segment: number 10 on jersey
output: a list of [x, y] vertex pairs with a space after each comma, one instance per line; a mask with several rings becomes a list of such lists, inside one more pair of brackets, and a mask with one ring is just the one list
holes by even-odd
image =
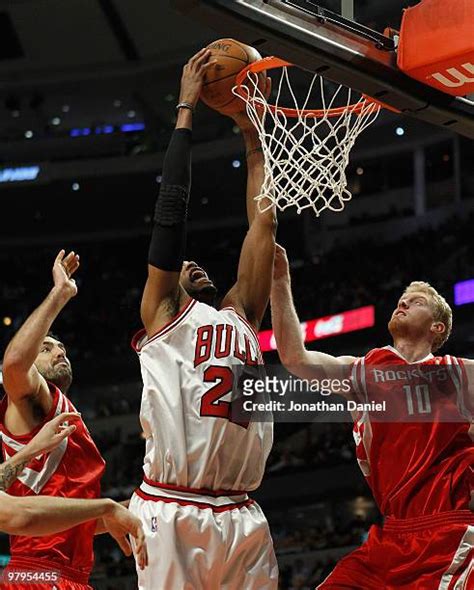
[[411, 416], [418, 414], [430, 414], [432, 410], [429, 388], [428, 384], [419, 384], [414, 386], [410, 385], [406, 385], [403, 387], [406, 397], [408, 413]]

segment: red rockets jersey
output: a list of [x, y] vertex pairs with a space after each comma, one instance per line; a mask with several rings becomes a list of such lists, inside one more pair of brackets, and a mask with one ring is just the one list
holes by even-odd
[[[42, 495], [62, 497], [91, 499], [100, 497], [100, 481], [105, 468], [105, 463], [94, 443], [84, 423], [80, 420], [73, 434], [49, 454], [36, 457], [24, 470], [7, 491], [12, 496], [25, 496]], [[88, 577], [93, 565], [93, 539], [96, 526], [95, 520], [54, 535], [41, 537], [10, 536], [10, 545], [12, 564], [16, 558], [26, 558], [51, 563], [59, 567], [70, 568]], [[44, 422], [27, 435], [13, 435], [4, 427], [4, 419], [7, 406], [7, 397], [3, 399], [0, 405], [0, 431], [3, 457], [7, 460], [30, 441], [44, 423], [64, 411], [76, 411], [72, 403], [54, 385], [49, 384], [53, 402], [51, 410]]]
[[417, 363], [408, 363], [391, 345], [384, 348], [371, 350], [365, 357], [354, 362], [352, 373], [354, 390], [359, 400], [377, 403], [385, 402], [385, 412], [366, 411], [358, 415], [354, 425], [354, 437], [357, 447], [357, 459], [383, 515], [399, 518], [410, 518], [448, 511], [468, 509], [473, 481], [474, 447], [469, 434], [472, 406], [468, 399], [467, 377], [463, 361], [452, 356], [436, 357], [430, 355]]

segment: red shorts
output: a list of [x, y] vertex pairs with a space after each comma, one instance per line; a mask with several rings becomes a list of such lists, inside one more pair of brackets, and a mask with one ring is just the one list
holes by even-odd
[[30, 558], [24, 558], [14, 557], [0, 576], [0, 590], [94, 590], [88, 583], [88, 576], [80, 571], [51, 562], [42, 559], [34, 560]]
[[342, 559], [324, 582], [318, 586], [318, 590], [474, 590], [474, 515], [469, 511], [439, 513], [441, 514], [402, 520], [388, 518], [384, 527], [374, 526], [370, 530], [368, 539], [361, 547]]

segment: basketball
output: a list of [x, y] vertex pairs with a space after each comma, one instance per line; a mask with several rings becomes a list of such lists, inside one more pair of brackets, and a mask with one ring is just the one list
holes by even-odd
[[[231, 39], [222, 39], [214, 42], [207, 47], [211, 50], [210, 60], [217, 60], [216, 64], [207, 71], [205, 80], [201, 94], [201, 99], [207, 106], [224, 114], [229, 115], [245, 110], [245, 102], [233, 95], [232, 89], [235, 85], [236, 77], [241, 70], [250, 64], [262, 58], [259, 52], [252, 47]], [[266, 77], [262, 71], [259, 75], [259, 89], [264, 89]]]

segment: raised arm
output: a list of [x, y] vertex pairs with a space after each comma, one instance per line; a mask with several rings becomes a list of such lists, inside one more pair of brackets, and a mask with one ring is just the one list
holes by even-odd
[[54, 286], [44, 301], [28, 318], [16, 334], [6, 349], [3, 361], [3, 382], [4, 388], [10, 400], [16, 402], [31, 396], [39, 397], [44, 410], [49, 411], [51, 402], [47, 385], [45, 380], [39, 373], [34, 363], [41, 349], [44, 340], [54, 321], [69, 300], [77, 294], [77, 287], [72, 276], [79, 267], [79, 256], [72, 252], [65, 257], [65, 251], [61, 250], [55, 260], [52, 271], [53, 275]]
[[352, 356], [343, 356], [337, 357], [321, 352], [306, 350], [300, 323], [295, 308], [292, 296], [289, 265], [285, 249], [276, 244], [273, 284], [271, 295], [272, 323], [278, 351], [282, 364], [292, 373], [302, 378], [348, 378], [351, 364], [357, 359]]
[[[235, 119], [240, 126], [245, 143], [247, 162], [247, 185], [246, 200], [249, 229], [242, 246], [239, 263], [236, 283], [223, 300], [222, 306], [231, 305], [244, 315], [254, 327], [258, 330], [268, 304], [271, 289], [277, 224], [275, 209], [273, 205], [263, 212], [258, 211], [254, 198], [261, 193], [264, 176], [264, 161], [258, 133], [245, 115], [238, 115]], [[272, 203], [262, 200], [263, 208]]]
[[188, 296], [179, 284], [180, 274], [185, 254], [187, 212], [191, 183], [191, 150], [193, 110], [198, 100], [206, 71], [215, 61], [209, 61], [210, 51], [205, 49], [195, 55], [184, 67], [181, 82], [177, 121], [164, 161], [161, 186], [155, 209], [154, 222], [148, 257], [148, 277], [141, 302], [141, 318], [149, 336], [158, 330], [177, 312], [180, 305]]

